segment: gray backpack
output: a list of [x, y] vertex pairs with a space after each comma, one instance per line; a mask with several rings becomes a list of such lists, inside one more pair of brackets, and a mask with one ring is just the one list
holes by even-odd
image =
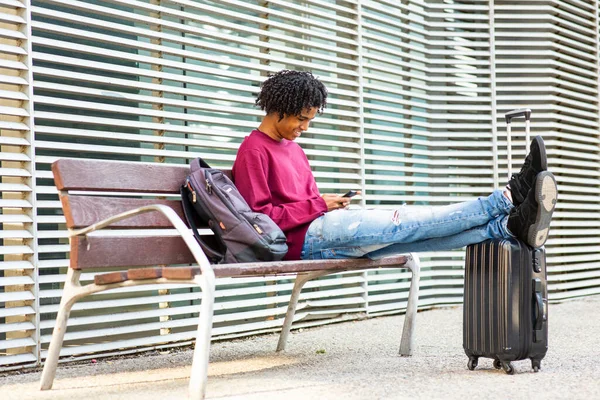
[[[182, 204], [187, 221], [201, 247], [207, 256], [211, 263], [233, 263], [263, 261], [278, 261], [284, 257], [288, 249], [285, 235], [269, 216], [252, 211], [231, 180], [220, 170], [211, 168], [200, 157], [190, 163], [190, 173], [181, 189]], [[213, 237], [202, 237], [197, 230], [198, 225], [207, 225], [214, 233]]]

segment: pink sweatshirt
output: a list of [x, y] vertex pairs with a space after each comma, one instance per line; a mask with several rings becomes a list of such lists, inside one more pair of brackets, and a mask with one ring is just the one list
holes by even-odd
[[234, 183], [252, 210], [266, 214], [279, 226], [286, 235], [289, 250], [284, 260], [299, 260], [306, 233], [311, 222], [327, 211], [327, 205], [321, 197], [304, 151], [294, 142], [283, 139], [279, 142], [255, 129], [243, 142], [239, 148], [232, 172]]

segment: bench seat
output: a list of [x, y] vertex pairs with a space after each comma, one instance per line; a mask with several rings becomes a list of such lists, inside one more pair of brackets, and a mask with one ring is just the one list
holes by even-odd
[[[331, 273], [358, 270], [376, 269], [406, 265], [408, 256], [401, 255], [375, 260], [361, 259], [320, 260], [316, 262], [312, 260], [302, 261], [259, 262], [251, 263], [223, 264], [211, 266], [216, 277], [235, 277], [254, 276], [291, 275], [319, 271], [327, 271]], [[174, 280], [190, 280], [195, 276], [201, 274], [201, 269], [197, 267], [163, 267], [159, 268], [138, 268], [95, 275], [94, 280], [95, 285], [104, 285], [124, 282], [128, 280], [140, 280], [162, 278]]]

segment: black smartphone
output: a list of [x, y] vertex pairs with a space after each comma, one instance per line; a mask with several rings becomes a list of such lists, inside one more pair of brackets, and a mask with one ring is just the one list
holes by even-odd
[[358, 191], [350, 190], [341, 197], [345, 197], [349, 198], [354, 196], [358, 193], [356, 192]]

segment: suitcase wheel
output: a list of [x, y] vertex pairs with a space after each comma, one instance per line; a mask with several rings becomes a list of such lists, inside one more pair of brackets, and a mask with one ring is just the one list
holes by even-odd
[[532, 359], [532, 365], [533, 371], [537, 373], [541, 368], [541, 360], [536, 360]]
[[509, 362], [501, 362], [502, 369], [509, 375], [513, 375], [515, 372], [515, 371], [511, 363]]
[[467, 365], [468, 369], [472, 371], [473, 370], [477, 367], [478, 363], [478, 358], [476, 357], [470, 357], [468, 362]]
[[496, 369], [501, 369], [502, 367], [501, 361], [498, 359], [494, 359], [493, 363], [493, 367]]

